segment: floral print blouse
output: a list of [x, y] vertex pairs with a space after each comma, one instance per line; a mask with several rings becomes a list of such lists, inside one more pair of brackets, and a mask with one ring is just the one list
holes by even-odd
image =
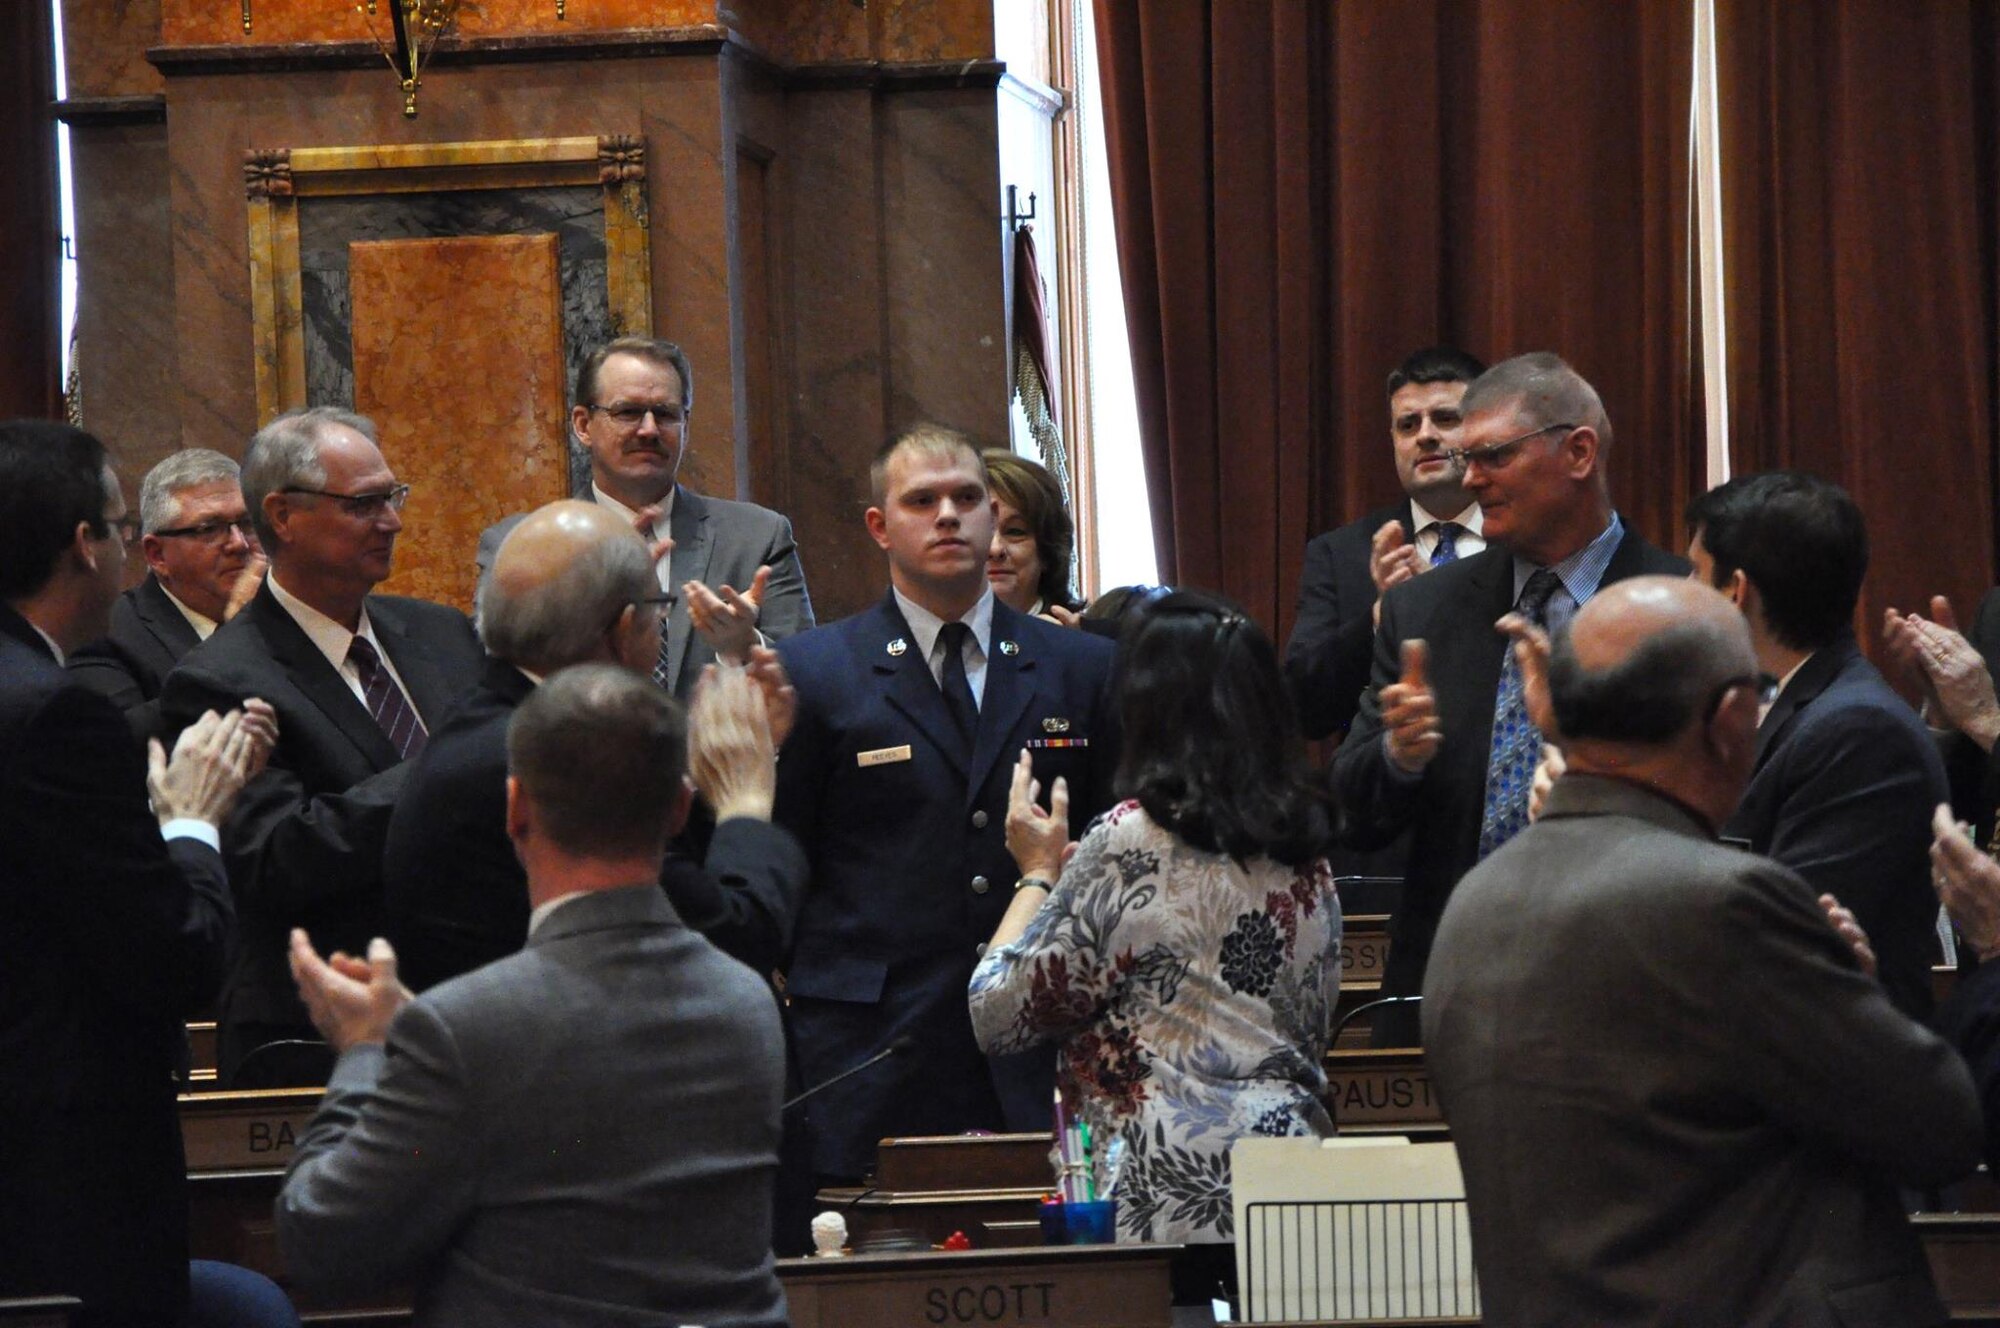
[[1121, 1240], [1223, 1243], [1234, 1238], [1228, 1148], [1240, 1136], [1331, 1136], [1323, 1062], [1339, 986], [1340, 909], [1330, 870], [1323, 860], [1297, 870], [1260, 857], [1244, 868], [1225, 855], [1192, 848], [1153, 822], [1137, 802], [1126, 802], [1095, 823], [1022, 938], [987, 952], [970, 981], [971, 1015], [979, 1042], [990, 1053], [1016, 1051], [1051, 1038], [1059, 1042], [1058, 1083], [1068, 1111], [1089, 1122], [1095, 1138], [1123, 1140], [1123, 1158], [1112, 1188]]

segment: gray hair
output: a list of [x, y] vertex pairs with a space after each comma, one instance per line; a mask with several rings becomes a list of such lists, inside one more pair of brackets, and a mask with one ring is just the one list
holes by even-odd
[[379, 437], [375, 424], [366, 417], [338, 407], [320, 406], [290, 410], [273, 419], [255, 434], [247, 447], [240, 478], [249, 516], [267, 550], [276, 547], [263, 502], [268, 495], [291, 487], [318, 488], [326, 484], [326, 471], [318, 453], [326, 428], [331, 425], [346, 426], [379, 445]]
[[208, 449], [193, 448], [172, 453], [152, 467], [142, 482], [139, 503], [142, 534], [150, 534], [179, 525], [181, 517], [180, 492], [198, 485], [220, 482], [237, 483], [240, 469], [233, 459], [220, 452]]
[[486, 652], [500, 659], [543, 674], [594, 658], [604, 633], [625, 607], [658, 590], [657, 575], [644, 542], [636, 538], [600, 539], [550, 577], [520, 590], [511, 589], [500, 575], [489, 574], [478, 591], [477, 628]]
[[1477, 412], [1512, 405], [1524, 423], [1534, 427], [1564, 424], [1590, 427], [1597, 435], [1601, 446], [1608, 447], [1612, 440], [1611, 426], [1597, 391], [1560, 357], [1550, 352], [1534, 352], [1514, 357], [1495, 365], [1473, 381], [1459, 404], [1463, 417]]

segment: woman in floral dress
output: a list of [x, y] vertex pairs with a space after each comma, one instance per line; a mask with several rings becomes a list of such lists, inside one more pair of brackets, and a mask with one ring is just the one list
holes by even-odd
[[1066, 790], [1059, 779], [1043, 813], [1024, 753], [1016, 772], [1007, 836], [1024, 878], [970, 985], [971, 1016], [982, 1048], [1000, 1054], [1055, 1039], [1062, 1101], [1102, 1141], [1121, 1140], [1123, 1153], [1113, 1186], [1120, 1239], [1212, 1246], [1198, 1262], [1220, 1270], [1233, 1236], [1228, 1148], [1241, 1136], [1330, 1136], [1323, 1063], [1339, 982], [1340, 911], [1324, 854], [1333, 841], [1335, 817], [1312, 773], [1271, 643], [1254, 622], [1212, 597], [1181, 591], [1160, 600], [1129, 632], [1117, 679], [1124, 747], [1118, 778], [1123, 801], [1069, 847]]

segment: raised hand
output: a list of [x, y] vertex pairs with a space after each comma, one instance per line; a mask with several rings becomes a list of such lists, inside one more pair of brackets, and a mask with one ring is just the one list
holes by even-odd
[[1427, 681], [1427, 643], [1415, 639], [1403, 642], [1401, 656], [1402, 671], [1398, 681], [1382, 689], [1380, 703], [1387, 757], [1399, 768], [1410, 774], [1419, 773], [1438, 752], [1442, 739], [1434, 694]]
[[715, 591], [698, 581], [688, 581], [682, 588], [692, 624], [709, 643], [719, 657], [730, 663], [746, 663], [751, 648], [758, 643], [757, 624], [771, 571], [767, 565], [757, 569], [748, 591], [740, 592], [725, 584]]

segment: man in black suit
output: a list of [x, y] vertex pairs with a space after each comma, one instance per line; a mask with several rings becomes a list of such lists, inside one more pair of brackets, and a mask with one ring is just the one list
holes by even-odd
[[[699, 494], [678, 482], [693, 400], [692, 368], [686, 355], [676, 343], [648, 337], [620, 337], [595, 348], [577, 372], [571, 431], [589, 456], [591, 483], [575, 496], [603, 505], [641, 531], [650, 542], [670, 536], [673, 553], [658, 564], [659, 589], [671, 595], [652, 672], [656, 680], [685, 703], [705, 664], [718, 660], [743, 664], [754, 645], [774, 642], [813, 627], [814, 618], [789, 519], [762, 506]], [[524, 518], [515, 514], [481, 532], [476, 559], [483, 582], [504, 537]]]
[[303, 925], [332, 947], [358, 952], [379, 929], [381, 849], [402, 766], [478, 676], [482, 656], [469, 621], [457, 609], [369, 592], [389, 574], [407, 486], [400, 485], [376, 445], [372, 422], [346, 411], [317, 407], [280, 416], [252, 438], [241, 475], [244, 497], [271, 565], [263, 586], [245, 608], [183, 659], [166, 682], [161, 708], [170, 729], [204, 711], [261, 695], [278, 710], [280, 737], [269, 767], [246, 791], [223, 831], [240, 932], [222, 1002], [217, 1070], [227, 1085], [244, 1055], [264, 1042], [315, 1036], [290, 979], [288, 931]]
[[1407, 499], [1315, 537], [1307, 546], [1294, 625], [1283, 661], [1307, 737], [1317, 739], [1347, 732], [1368, 681], [1377, 600], [1385, 587], [1485, 548], [1481, 513], [1463, 487], [1461, 470], [1445, 453], [1458, 442], [1461, 400], [1467, 385], [1486, 368], [1479, 360], [1452, 347], [1436, 346], [1413, 352], [1387, 377], [1394, 467]]
[[[402, 976], [418, 991], [520, 950], [530, 918], [525, 875], [505, 827], [508, 722], [542, 679], [575, 664], [604, 661], [648, 675], [657, 657], [661, 600], [647, 548], [631, 526], [599, 505], [563, 500], [528, 515], [504, 542], [480, 597], [480, 633], [488, 653], [483, 676], [413, 762], [390, 822], [383, 865], [386, 933], [399, 955]], [[691, 715], [691, 769], [718, 822], [703, 865], [671, 854], [661, 879], [678, 916], [723, 950], [767, 977], [781, 962], [806, 874], [805, 856], [791, 835], [770, 823], [775, 774], [770, 739], [733, 750], [724, 741], [739, 729], [720, 708], [721, 685], [698, 694]], [[776, 660], [769, 657], [761, 673], [772, 677]]]
[[131, 523], [98, 440], [67, 426], [20, 420], [0, 425], [0, 844], [0, 1165], [0, 1296], [64, 1293], [84, 1300], [76, 1325], [175, 1324], [188, 1298], [187, 1198], [173, 1078], [185, 1043], [182, 1020], [214, 995], [232, 917], [215, 827], [270, 744], [269, 710], [204, 717], [184, 734], [170, 763], [154, 748], [150, 773], [117, 709], [61, 666], [66, 653], [103, 634], [120, 581]]
[[157, 701], [167, 674], [190, 649], [209, 636], [228, 615], [231, 597], [246, 569], [260, 557], [255, 531], [247, 516], [235, 460], [209, 449], [187, 449], [168, 456], [147, 472], [140, 495], [141, 552], [150, 569], [146, 580], [122, 594], [112, 609], [109, 634], [75, 652], [67, 665], [125, 713], [139, 741], [162, 735]]
[[1794, 870], [1817, 891], [1838, 897], [1872, 939], [1882, 983], [1898, 1007], [1920, 1020], [1931, 1010], [1930, 970], [1937, 953], [1937, 902], [1927, 882], [1931, 810], [1949, 795], [1943, 762], [1918, 717], [1860, 652], [1851, 624], [1869, 559], [1862, 512], [1842, 489], [1826, 480], [1792, 471], [1735, 478], [1696, 499], [1685, 513], [1695, 574], [1734, 601], [1749, 624], [1760, 668], [1781, 684], [1759, 727], [1754, 774], [1721, 835]]
[[[1604, 584], [1643, 573], [1686, 574], [1687, 562], [1650, 546], [1623, 525], [1611, 505], [1604, 465], [1612, 429], [1595, 389], [1553, 353], [1512, 358], [1484, 373], [1465, 393], [1459, 451], [1466, 490], [1481, 506], [1489, 549], [1394, 586], [1383, 597], [1369, 689], [1331, 771], [1347, 816], [1348, 843], [1357, 848], [1376, 848], [1408, 829], [1412, 846], [1404, 887], [1391, 926], [1391, 947], [1383, 983], [1384, 995], [1418, 995], [1438, 918], [1456, 882], [1469, 868], [1526, 824], [1527, 794], [1542, 741], [1526, 713], [1518, 668], [1495, 622], [1513, 611], [1554, 630]], [[1415, 1016], [1404, 1009], [1376, 1019], [1371, 1033], [1378, 1045], [1409, 1045], [1418, 1037]]]
[[994, 598], [984, 572], [996, 511], [979, 450], [956, 431], [922, 424], [880, 449], [870, 475], [875, 502], [864, 514], [870, 536], [886, 554], [891, 589], [880, 603], [852, 617], [780, 643], [779, 653], [799, 694], [798, 718], [780, 763], [776, 816], [806, 847], [813, 873], [786, 976], [793, 1032], [807, 1082], [816, 1084], [902, 1043], [915, 1047], [815, 1098], [816, 1166], [822, 1177], [854, 1180], [870, 1169], [882, 1136], [1048, 1128], [1054, 1059], [1048, 1050], [987, 1058], [974, 1040], [967, 995], [972, 969], [1008, 905], [1017, 870], [1005, 845], [1004, 826], [1013, 765], [1026, 747], [1043, 788], [1065, 777], [1080, 826], [1108, 805], [1117, 731], [1109, 694], [1113, 643], [1014, 611]]

